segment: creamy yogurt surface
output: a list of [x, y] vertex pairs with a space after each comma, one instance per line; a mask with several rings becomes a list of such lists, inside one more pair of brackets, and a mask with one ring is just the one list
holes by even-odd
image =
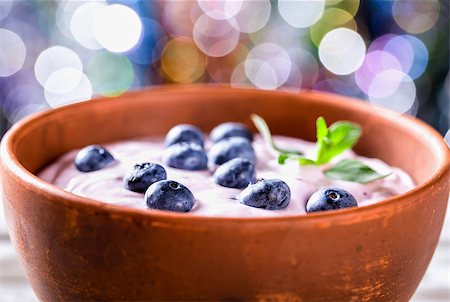
[[[136, 163], [153, 162], [161, 164], [166, 170], [168, 179], [178, 181], [190, 189], [196, 199], [194, 207], [186, 215], [232, 217], [278, 216], [306, 214], [305, 207], [310, 196], [318, 189], [331, 186], [343, 188], [351, 193], [357, 201], [359, 206], [369, 205], [398, 194], [404, 193], [415, 186], [414, 182], [406, 172], [398, 168], [390, 166], [378, 159], [368, 158], [356, 155], [353, 151], [349, 150], [333, 159], [332, 164], [344, 159], [357, 159], [382, 174], [392, 173], [384, 178], [365, 184], [329, 179], [320, 171], [327, 166], [319, 168], [315, 166], [301, 166], [295, 161], [289, 161], [284, 165], [278, 165], [277, 157], [265, 144], [260, 136], [256, 136], [253, 145], [257, 157], [256, 170], [256, 179], [281, 179], [287, 183], [291, 191], [291, 199], [289, 204], [286, 208], [279, 210], [268, 210], [256, 208], [238, 203], [236, 196], [243, 190], [223, 187], [214, 182], [212, 170], [198, 171], [190, 171], [171, 168], [161, 163], [161, 159], [164, 148], [164, 137], [152, 137], [118, 142], [102, 145], [117, 159], [114, 163], [100, 170], [89, 172], [79, 172], [73, 163], [78, 150], [74, 150], [64, 155], [42, 170], [37, 176], [75, 194], [108, 203], [153, 211], [158, 211], [147, 208], [143, 193], [132, 192], [124, 188], [123, 177]], [[311, 158], [315, 158], [315, 148], [316, 144], [295, 138], [279, 136], [272, 137], [278, 146], [301, 151]], [[205, 148], [210, 149], [207, 141]]]

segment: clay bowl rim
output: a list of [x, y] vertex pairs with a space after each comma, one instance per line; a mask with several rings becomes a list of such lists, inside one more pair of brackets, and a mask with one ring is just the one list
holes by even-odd
[[433, 185], [448, 173], [450, 169], [450, 150], [441, 135], [429, 125], [416, 118], [404, 115], [399, 115], [388, 110], [378, 108], [354, 98], [323, 92], [305, 90], [298, 93], [277, 90], [270, 91], [244, 87], [240, 88], [232, 88], [228, 86], [196, 85], [165, 85], [127, 92], [118, 98], [131, 98], [142, 93], [169, 93], [196, 92], [213, 89], [217, 92], [231, 92], [237, 90], [241, 92], [277, 96], [287, 95], [319, 100], [324, 104], [328, 103], [333, 104], [339, 103], [339, 107], [351, 111], [366, 111], [370, 108], [374, 115], [381, 115], [385, 118], [411, 131], [427, 136], [431, 147], [441, 159], [436, 172], [422, 184], [404, 193], [386, 199], [374, 204], [345, 209], [307, 214], [267, 217], [226, 217], [187, 215], [182, 213], [163, 211], [152, 211], [105, 203], [91, 198], [80, 196], [62, 189], [41, 179], [22, 166], [12, 151], [14, 142], [22, 131], [26, 131], [28, 125], [37, 122], [61, 111], [72, 110], [81, 106], [88, 106], [93, 103], [107, 103], [110, 98], [103, 97], [95, 98], [87, 102], [76, 103], [40, 112], [25, 118], [14, 125], [4, 136], [1, 142], [0, 150], [1, 160], [5, 170], [9, 170], [25, 188], [47, 197], [52, 196], [51, 201], [63, 204], [70, 204], [74, 207], [86, 207], [94, 210], [108, 212], [118, 218], [122, 215], [126, 220], [132, 217], [151, 218], [175, 222], [197, 221], [240, 222], [271, 222], [296, 220], [303, 221], [332, 222], [350, 223], [350, 220], [365, 220], [378, 217], [384, 213], [407, 206], [414, 201], [414, 195], [433, 188]]

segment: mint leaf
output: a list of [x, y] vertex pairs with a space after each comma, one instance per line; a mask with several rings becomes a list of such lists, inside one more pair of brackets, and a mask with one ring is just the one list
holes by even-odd
[[282, 165], [286, 163], [287, 160], [297, 160], [300, 164], [301, 165], [310, 165], [315, 164], [314, 160], [309, 159], [301, 155], [297, 155], [290, 153], [280, 153], [278, 157], [278, 163]]
[[[255, 114], [251, 114], [251, 118], [255, 126], [263, 139], [268, 146], [273, 150], [280, 153], [296, 156], [303, 155], [303, 152], [296, 150], [290, 150], [284, 149], [277, 147], [273, 141], [271, 133], [269, 128], [265, 120], [261, 117]], [[283, 162], [284, 163], [285, 159]]]
[[342, 121], [334, 123], [330, 127], [326, 129], [326, 124], [323, 117], [319, 117], [316, 122], [317, 126], [317, 157], [315, 163], [319, 165], [327, 163], [347, 149], [351, 149], [356, 143], [361, 135], [361, 129], [359, 125], [349, 122]]
[[351, 159], [346, 159], [341, 161], [329, 169], [325, 170], [324, 173], [328, 178], [335, 179], [343, 180], [361, 183], [365, 184], [375, 180], [383, 178], [391, 174], [390, 173], [385, 175], [379, 173], [374, 170], [368, 166], [359, 161]]
[[325, 120], [322, 116], [318, 118], [317, 117], [316, 123], [317, 141], [321, 140], [322, 139], [327, 136], [328, 132], [328, 130], [327, 125]]

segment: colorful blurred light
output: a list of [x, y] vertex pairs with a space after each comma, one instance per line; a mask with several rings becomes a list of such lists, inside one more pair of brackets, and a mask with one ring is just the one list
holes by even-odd
[[316, 46], [320, 46], [319, 45], [322, 39], [327, 33], [334, 29], [339, 28], [347, 28], [357, 32], [357, 25], [352, 15], [346, 11], [338, 8], [327, 8], [324, 12], [322, 18], [317, 22], [311, 26], [310, 31], [310, 35], [311, 39]]
[[161, 19], [162, 25], [168, 34], [173, 37], [192, 36], [192, 28], [194, 23], [191, 17], [192, 1], [164, 1], [163, 3], [164, 7], [163, 7]]
[[199, 17], [194, 26], [193, 31], [193, 37], [195, 42], [199, 49], [209, 56], [214, 57], [221, 57], [231, 52], [237, 45], [239, 38], [239, 32], [236, 28], [232, 26], [228, 20], [211, 18], [206, 14], [204, 14]]
[[309, 0], [278, 0], [278, 10], [283, 19], [291, 25], [298, 28], [303, 28], [308, 27], [312, 25], [320, 19], [324, 11], [325, 4], [325, 0], [317, 0], [313, 1]]
[[401, 71], [392, 69], [383, 71], [377, 74], [370, 85], [368, 93], [370, 102], [374, 105], [386, 108], [394, 111], [398, 113], [405, 113], [411, 108], [414, 103], [416, 96], [416, 87], [412, 79], [406, 74]]
[[349, 13], [350, 15], [355, 16], [358, 11], [360, 4], [360, 0], [326, 0], [326, 6], [329, 7], [331, 6], [335, 8], [343, 10]]
[[53, 46], [43, 51], [38, 57], [35, 64], [34, 68], [35, 76], [37, 80], [43, 88], [45, 86], [48, 79], [52, 73], [63, 68], [70, 68], [75, 69], [81, 71], [83, 67], [81, 60], [77, 53], [70, 49], [62, 46]]
[[1, 45], [0, 50], [0, 77], [6, 77], [10, 76], [14, 74], [21, 69], [25, 61], [26, 55], [26, 48], [24, 43], [20, 36], [14, 32], [9, 30], [0, 28], [0, 41]]
[[355, 31], [345, 28], [338, 28], [327, 33], [322, 40], [319, 46], [319, 56], [320, 60], [325, 67], [332, 72], [339, 75], [344, 75], [349, 74], [357, 70], [363, 63], [365, 56], [366, 46], [361, 36]]
[[[393, 2], [392, 9], [392, 14], [395, 21], [401, 28], [410, 33], [417, 34], [427, 31], [435, 25], [438, 19], [440, 10], [440, 4], [438, 0], [398, 0]], [[447, 3], [447, 9], [448, 7], [448, 1]]]
[[[13, 123], [23, 116], [48, 105], [45, 101], [55, 106], [85, 99], [93, 95], [115, 96], [135, 87], [171, 82], [180, 83], [201, 82], [230, 84], [234, 87], [251, 86], [266, 89], [279, 89], [295, 91], [302, 89], [318, 89], [367, 99], [372, 104], [427, 118], [443, 133], [447, 131], [450, 120], [448, 95], [442, 92], [443, 75], [448, 71], [448, 30], [447, 5], [436, 0], [372, 0], [363, 3], [359, 0], [217, 0], [163, 1], [112, 0], [75, 1], [71, 0], [39, 1], [0, 1], [0, 38], [2, 45], [0, 52], [0, 99], [3, 116]], [[22, 40], [16, 44], [3, 37], [5, 30]], [[12, 87], [23, 87], [24, 93], [10, 93]], [[34, 66], [35, 76], [41, 88], [29, 71]], [[367, 50], [364, 43], [374, 39]], [[34, 98], [43, 101], [33, 103]]]
[[57, 94], [63, 94], [73, 90], [80, 82], [82, 78], [82, 71], [78, 69], [72, 68], [62, 68], [52, 73], [48, 78], [46, 82], [44, 87], [47, 92]]
[[91, 81], [94, 93], [105, 96], [117, 96], [128, 90], [132, 85], [134, 77], [134, 72], [132, 64], [128, 58], [122, 55], [112, 53], [105, 51], [97, 53], [91, 58], [86, 67], [86, 73], [90, 80]]
[[412, 79], [416, 79], [420, 77], [425, 71], [428, 64], [429, 57], [427, 48], [421, 40], [413, 36], [409, 35], [402, 36], [407, 39], [409, 43], [413, 50], [413, 60], [412, 64], [408, 73]]
[[[297, 47], [290, 47], [287, 51], [291, 59], [293, 65], [297, 67], [301, 75], [301, 87], [306, 88], [312, 88], [316, 82], [318, 78], [319, 72], [319, 67], [317, 61], [313, 55], [307, 50]], [[292, 76], [292, 72], [289, 80], [288, 78], [288, 82], [291, 82]]]
[[262, 89], [275, 89], [281, 86], [288, 78], [291, 72], [291, 61], [288, 53], [283, 48], [276, 44], [272, 43], [264, 43], [254, 47], [249, 53], [245, 61], [245, 72], [249, 80], [256, 86]]
[[117, 4], [102, 7], [95, 15], [92, 24], [92, 29], [93, 35], [99, 44], [111, 52], [116, 52], [120, 53], [129, 51], [138, 44], [142, 33], [142, 24], [139, 17], [135, 11], [125, 5]]
[[244, 1], [237, 14], [230, 20], [235, 21], [229, 23], [242, 33], [250, 33], [258, 31], [266, 25], [270, 17], [271, 11], [271, 5], [270, 0], [259, 0], [257, 1]]
[[207, 59], [203, 53], [196, 47], [196, 45], [192, 39], [187, 37], [178, 37], [168, 42], [163, 51], [161, 57], [161, 68], [167, 78], [175, 82], [182, 83], [191, 83], [201, 77], [205, 70]]
[[197, 0], [198, 4], [205, 14], [212, 18], [217, 19], [225, 19], [229, 20], [237, 14], [241, 8], [244, 0], [222, 0], [218, 1], [204, 0]]
[[389, 70], [397, 70], [402, 71], [402, 67], [399, 61], [395, 56], [388, 52], [379, 50], [374, 50], [376, 51], [368, 52], [362, 65], [355, 73], [355, 81], [358, 86], [361, 90], [367, 94], [369, 94], [369, 88], [372, 82], [376, 75], [384, 71]]
[[71, 33], [75, 40], [83, 46], [89, 49], [99, 49], [103, 46], [99, 44], [94, 36], [93, 31], [93, 24], [94, 20], [99, 13], [103, 9], [107, 6], [105, 3], [99, 2], [88, 2], [78, 7], [73, 14], [71, 18], [70, 25], [70, 29]]
[[[56, 93], [50, 90], [46, 84], [45, 91], [45, 98], [47, 102], [50, 106], [54, 108], [73, 103], [77, 102], [84, 101], [91, 99], [93, 92], [91, 83], [85, 74], [82, 73], [75, 69], [73, 69], [70, 71], [62, 69], [61, 71], [58, 71], [52, 74], [47, 81], [48, 85], [62, 81], [55, 80], [53, 83], [53, 78], [68, 74], [71, 72], [75, 73], [78, 72], [79, 79], [77, 84], [69, 89], [65, 91], [58, 91], [61, 93]], [[76, 75], [72, 75], [72, 77], [76, 78]], [[65, 88], [69, 88], [66, 85]]]

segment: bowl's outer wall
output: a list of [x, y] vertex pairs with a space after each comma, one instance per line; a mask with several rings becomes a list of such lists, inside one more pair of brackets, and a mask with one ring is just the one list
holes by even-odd
[[449, 190], [448, 149], [437, 157], [433, 149], [433, 138], [419, 126], [417, 131], [408, 128], [399, 119], [353, 102], [336, 101], [329, 95], [305, 93], [300, 95], [222, 88], [163, 89], [128, 95], [115, 100], [93, 102], [42, 115], [26, 126], [17, 128], [6, 139], [11, 151], [25, 168], [35, 172], [57, 156], [69, 150], [90, 144], [155, 134], [163, 134], [174, 124], [188, 122], [196, 124], [206, 131], [221, 122], [231, 120], [248, 122], [249, 114], [254, 112], [263, 115], [274, 133], [314, 139], [316, 116], [323, 115], [329, 122], [344, 119], [361, 123], [365, 133], [357, 149], [366, 155], [379, 157], [408, 171], [420, 184], [430, 178], [442, 162], [447, 162], [446, 169], [435, 175], [431, 184], [412, 195], [378, 205], [335, 213], [272, 219], [220, 219], [152, 213], [123, 209], [84, 200], [43, 184], [34, 184], [31, 176], [21, 177], [12, 163], [2, 158], [2, 178], [6, 214], [12, 238], [31, 283], [39, 298], [45, 301], [130, 300], [266, 300], [317, 301], [407, 301], [413, 294], [427, 267], [437, 243], [445, 214]]

